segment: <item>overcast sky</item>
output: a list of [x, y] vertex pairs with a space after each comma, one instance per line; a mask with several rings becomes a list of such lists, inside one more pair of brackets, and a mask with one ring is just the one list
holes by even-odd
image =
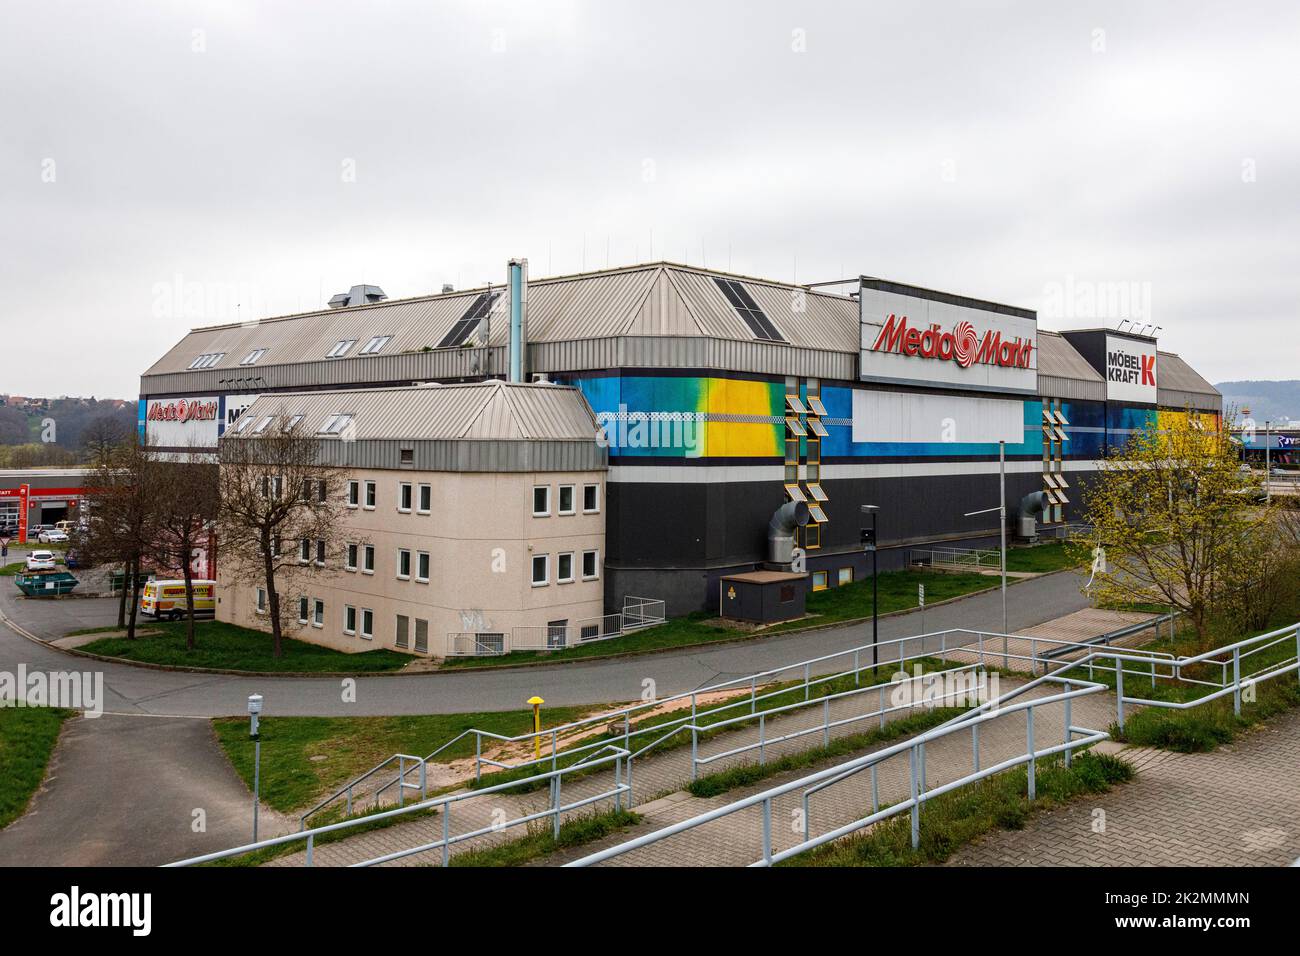
[[1293, 2], [937, 3], [619, 2], [235, 2], [4, 2], [0, 49], [0, 393], [135, 397], [139, 374], [191, 327], [314, 308], [355, 282], [377, 283], [393, 298], [502, 280], [507, 257], [528, 256], [533, 277], [662, 258], [783, 280], [816, 281], [863, 273], [1038, 309], [1043, 328], [1104, 324], [1126, 316], [1162, 326], [1161, 346], [1181, 353], [1211, 380], [1298, 377], [1300, 103], [1300, 5]]

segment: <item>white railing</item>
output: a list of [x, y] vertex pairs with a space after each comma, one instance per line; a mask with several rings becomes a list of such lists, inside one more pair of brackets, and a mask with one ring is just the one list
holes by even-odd
[[516, 652], [547, 652], [563, 650], [619, 637], [665, 621], [665, 601], [638, 597], [627, 597], [622, 611], [563, 624], [521, 625], [502, 632], [449, 632], [446, 636], [445, 657], [500, 656]]
[[943, 570], [1001, 570], [1001, 552], [995, 549], [945, 548], [909, 549], [908, 556], [908, 566], [920, 566]]

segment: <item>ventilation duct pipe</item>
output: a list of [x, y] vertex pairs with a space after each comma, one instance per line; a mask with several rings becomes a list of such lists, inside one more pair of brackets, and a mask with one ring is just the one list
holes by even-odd
[[1038, 515], [1042, 514], [1050, 502], [1045, 491], [1035, 491], [1023, 497], [1018, 507], [1017, 524], [1018, 536], [1025, 539], [1036, 539], [1036, 519]]
[[807, 524], [811, 516], [806, 503], [799, 501], [791, 501], [783, 505], [774, 512], [769, 522], [767, 539], [769, 563], [787, 565], [792, 564], [796, 529]]

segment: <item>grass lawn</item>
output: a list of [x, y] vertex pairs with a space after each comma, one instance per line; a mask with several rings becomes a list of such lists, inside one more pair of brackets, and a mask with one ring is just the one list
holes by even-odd
[[270, 633], [212, 620], [196, 621], [196, 648], [192, 653], [185, 648], [185, 622], [157, 622], [147, 620], [143, 623], [157, 635], [133, 639], [106, 638], [83, 645], [80, 649], [91, 653], [147, 663], [269, 672], [334, 672], [357, 673], [395, 671], [408, 664], [414, 658], [385, 649], [349, 654], [286, 637], [283, 641], [283, 657], [273, 658]]
[[[397, 752], [423, 757], [468, 728], [477, 728], [508, 736], [523, 734], [532, 728], [531, 710], [522, 704], [517, 711], [386, 717], [265, 717], [259, 722], [262, 742], [261, 799], [274, 809], [287, 813], [299, 812]], [[248, 737], [248, 718], [219, 718], [212, 722], [218, 739], [234, 767], [251, 790], [253, 775], [253, 746]], [[543, 708], [543, 726], [553, 726], [573, 721], [594, 708]], [[438, 756], [445, 761], [474, 755], [475, 742], [470, 736]]]
[[[502, 663], [558, 662], [576, 659], [601, 657], [633, 651], [649, 651], [724, 640], [744, 639], [868, 617], [872, 614], [872, 583], [868, 578], [848, 585], [811, 593], [807, 597], [807, 612], [814, 616], [753, 632], [719, 625], [716, 614], [700, 611], [633, 634], [555, 652], [517, 652], [505, 656], [449, 658], [443, 663], [444, 668], [489, 666]], [[976, 574], [906, 570], [881, 574], [878, 582], [880, 613], [916, 609], [918, 584], [925, 584], [927, 605], [999, 586], [996, 578]]]
[[933, 798], [922, 805], [920, 819], [920, 846], [916, 851], [911, 848], [910, 812], [902, 812], [881, 822], [862, 835], [850, 837], [816, 849], [782, 863], [788, 866], [848, 867], [894, 867], [942, 863], [964, 845], [986, 833], [1000, 829], [1022, 829], [1030, 815], [1081, 796], [1105, 793], [1115, 784], [1132, 779], [1133, 768], [1118, 758], [1088, 751], [1077, 755], [1068, 770], [1059, 755], [1036, 762], [1036, 800], [1027, 799], [1027, 769], [1022, 766]]
[[0, 830], [22, 815], [41, 782], [64, 720], [74, 715], [73, 710], [0, 706]]
[[1007, 571], [1015, 572], [1049, 573], [1079, 566], [1084, 561], [1084, 553], [1079, 547], [1062, 540], [1056, 540], [1030, 546], [1009, 548], [1007, 555]]
[[615, 811], [589, 814], [569, 819], [561, 824], [558, 841], [553, 835], [553, 827], [549, 820], [539, 821], [529, 825], [532, 830], [526, 836], [481, 850], [464, 852], [450, 856], [449, 865], [453, 867], [495, 867], [518, 866], [547, 855], [557, 850], [587, 844], [641, 822], [642, 818], [633, 811]]
[[7, 564], [0, 568], [0, 576], [14, 576], [25, 570], [25, 561], [20, 561]]

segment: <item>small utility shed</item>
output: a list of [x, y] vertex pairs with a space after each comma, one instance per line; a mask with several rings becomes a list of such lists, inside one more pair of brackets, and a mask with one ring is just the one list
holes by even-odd
[[720, 581], [720, 608], [722, 618], [765, 624], [795, 619], [804, 615], [807, 586], [807, 574], [768, 570], [757, 570], [722, 577]]

